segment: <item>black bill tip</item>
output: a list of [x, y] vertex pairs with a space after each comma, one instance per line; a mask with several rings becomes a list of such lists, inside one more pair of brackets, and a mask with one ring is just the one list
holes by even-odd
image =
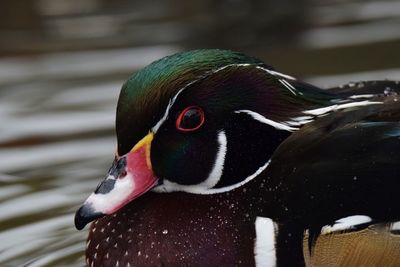
[[94, 210], [91, 205], [85, 204], [79, 208], [75, 214], [74, 222], [77, 230], [82, 230], [86, 225], [94, 220], [104, 216], [105, 214], [98, 212], [94, 211]]

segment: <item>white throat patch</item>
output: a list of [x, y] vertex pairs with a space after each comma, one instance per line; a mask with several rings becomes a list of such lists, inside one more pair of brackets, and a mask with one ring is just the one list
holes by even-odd
[[182, 191], [191, 193], [204, 194], [218, 183], [222, 175], [227, 151], [227, 138], [224, 130], [221, 130], [218, 134], [218, 143], [219, 145], [213, 168], [211, 170], [209, 175], [206, 180], [205, 180], [199, 184], [193, 185], [181, 185], [170, 181], [164, 178], [163, 184], [152, 189], [156, 192], [163, 192]]

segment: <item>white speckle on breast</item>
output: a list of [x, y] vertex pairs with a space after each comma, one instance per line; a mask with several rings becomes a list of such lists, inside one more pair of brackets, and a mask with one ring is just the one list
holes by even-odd
[[91, 241], [89, 238], [86, 244], [86, 248], [87, 250], [89, 246], [91, 242]]

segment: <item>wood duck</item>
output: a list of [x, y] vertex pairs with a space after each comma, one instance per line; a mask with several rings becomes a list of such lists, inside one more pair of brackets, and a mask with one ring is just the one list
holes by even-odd
[[[75, 224], [79, 230], [92, 221], [86, 248], [86, 262], [88, 266], [303, 266], [341, 266], [346, 255], [350, 258], [380, 250], [377, 257], [394, 259], [400, 253], [396, 222], [400, 216], [400, 207], [397, 203], [400, 173], [400, 107], [397, 94], [400, 88], [396, 82], [382, 81], [361, 83], [323, 90], [275, 70], [261, 61], [237, 52], [222, 50], [197, 50], [164, 57], [134, 74], [122, 87], [117, 107], [116, 128], [118, 143], [114, 161], [107, 175], [76, 213]], [[373, 229], [381, 229], [380, 241], [371, 237], [378, 233]], [[374, 248], [384, 244], [392, 244], [387, 250]], [[363, 251], [358, 247], [368, 243], [370, 248]], [[345, 250], [341, 249], [344, 244], [352, 244]]]

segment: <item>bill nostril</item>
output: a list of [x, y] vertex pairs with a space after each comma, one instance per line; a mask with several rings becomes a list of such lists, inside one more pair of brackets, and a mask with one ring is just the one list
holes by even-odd
[[121, 171], [118, 177], [120, 179], [124, 178], [127, 174], [127, 172], [125, 169]]
[[127, 162], [126, 161], [126, 157], [123, 157], [119, 159], [117, 163], [117, 167], [116, 165], [117, 170], [122, 170], [120, 169], [125, 168]]
[[102, 182], [101, 182], [94, 192], [96, 194], [106, 194], [112, 190], [114, 188], [116, 180], [114, 179], [107, 179]]

